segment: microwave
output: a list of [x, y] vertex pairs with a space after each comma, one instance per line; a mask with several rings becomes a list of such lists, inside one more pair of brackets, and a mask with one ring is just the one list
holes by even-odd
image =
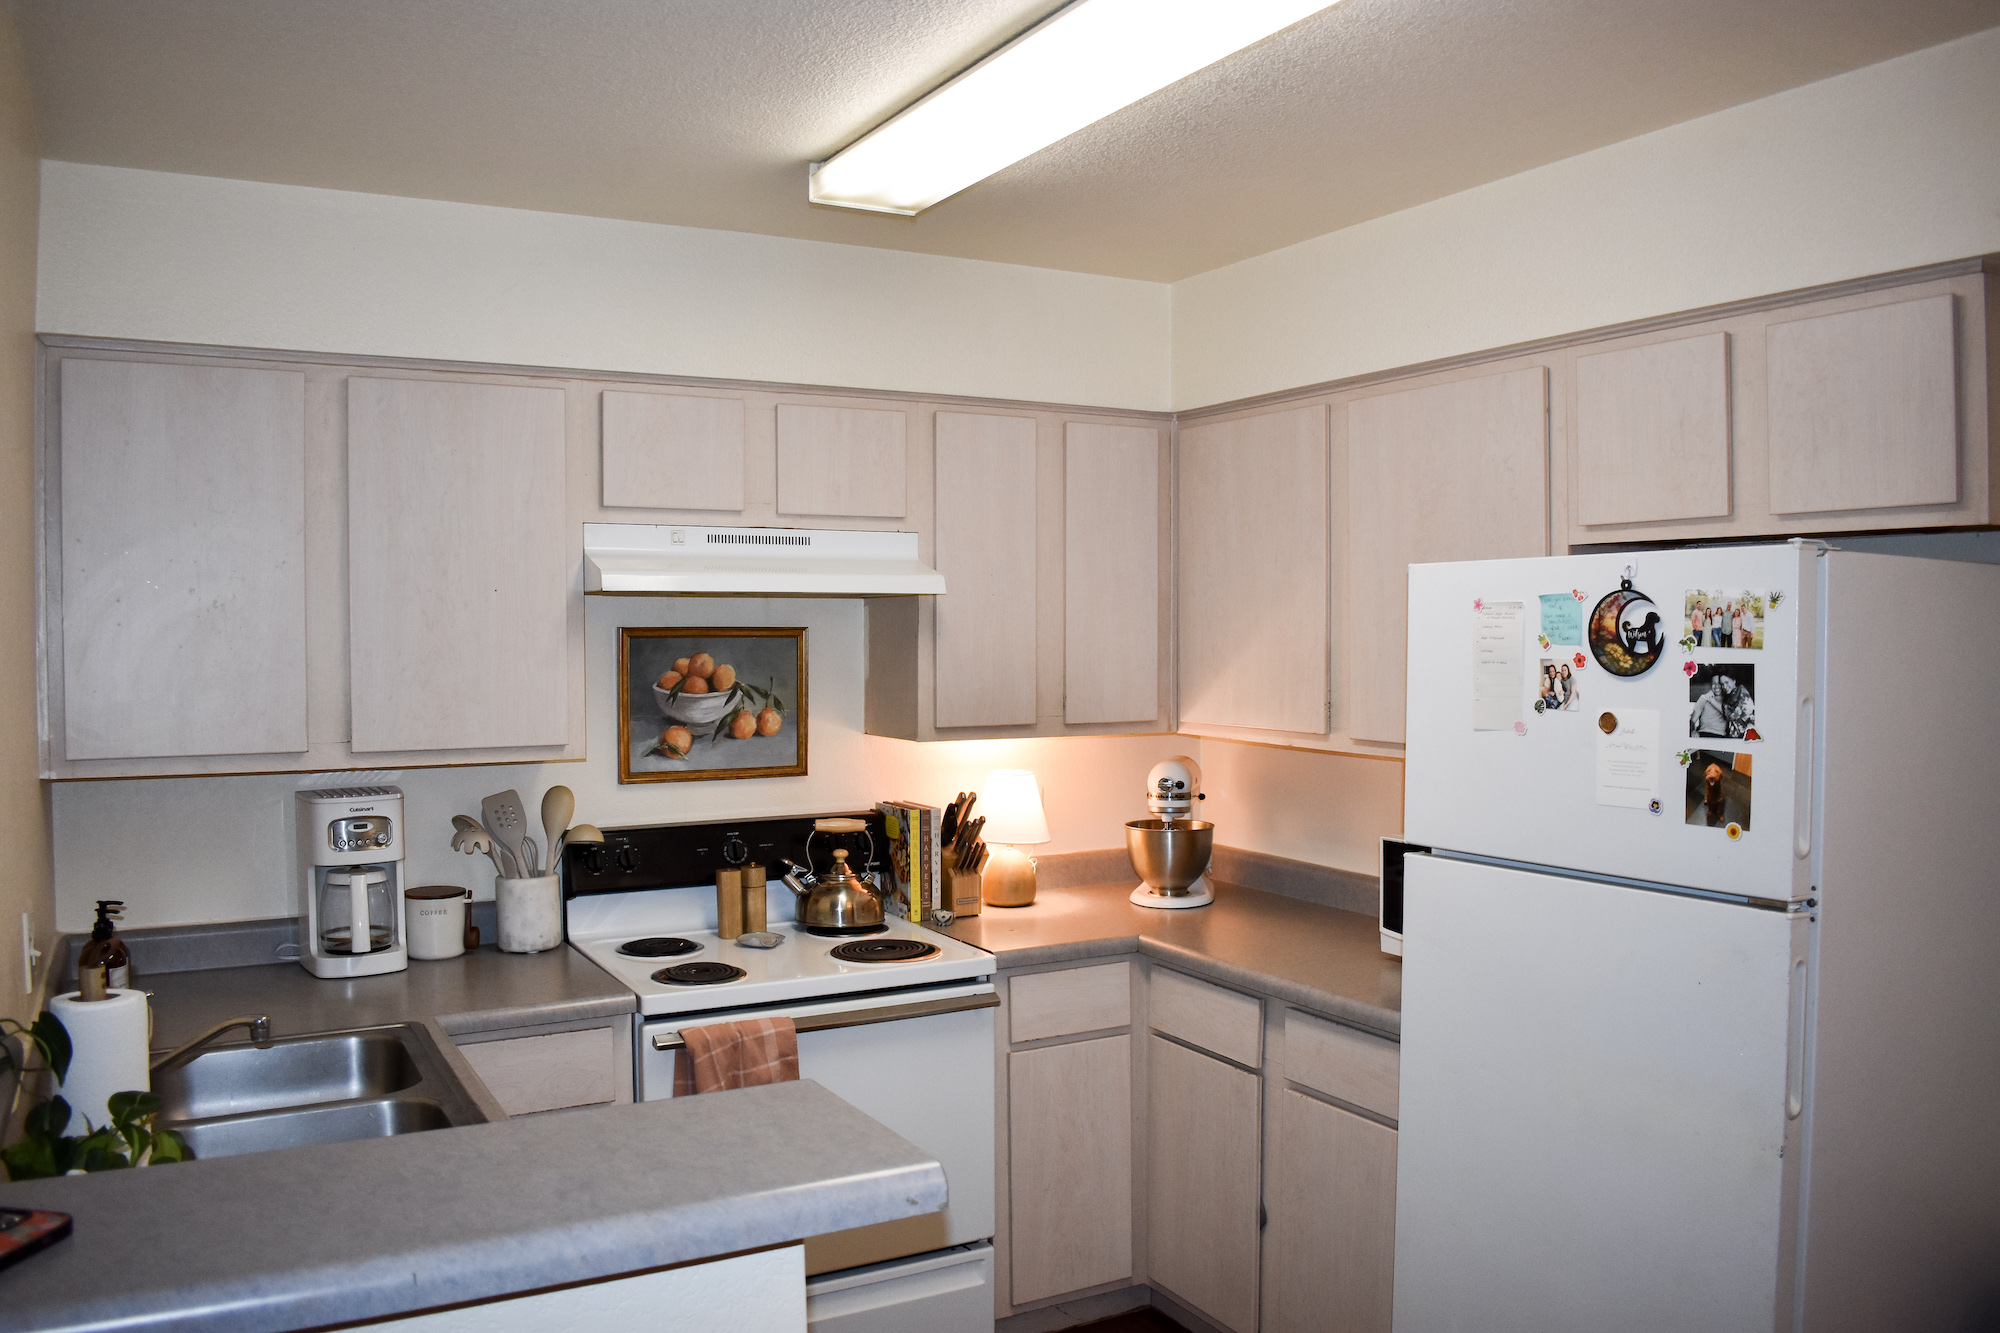
[[1404, 859], [1407, 855], [1428, 853], [1431, 848], [1385, 837], [1381, 841], [1381, 858], [1378, 885], [1378, 915], [1382, 953], [1402, 957], [1403, 949]]

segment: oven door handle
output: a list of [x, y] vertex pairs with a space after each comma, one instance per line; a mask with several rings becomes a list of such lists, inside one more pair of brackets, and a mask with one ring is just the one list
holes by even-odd
[[[795, 1029], [801, 1033], [843, 1028], [997, 1007], [1001, 1001], [995, 992], [975, 995], [915, 1002], [906, 1004], [801, 1016], [794, 1019]], [[652, 1039], [653, 1050], [661, 1051], [682, 1049], [685, 1044], [678, 1031], [656, 1033]]]

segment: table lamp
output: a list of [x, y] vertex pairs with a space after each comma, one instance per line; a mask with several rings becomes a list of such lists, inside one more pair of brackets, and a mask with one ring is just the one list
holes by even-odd
[[1033, 903], [1036, 890], [1035, 862], [1020, 847], [1048, 842], [1050, 837], [1036, 777], [1032, 771], [1003, 769], [991, 771], [981, 789], [975, 809], [985, 821], [980, 836], [991, 846], [991, 856], [982, 873], [982, 894], [985, 904], [997, 907], [1021, 907]]

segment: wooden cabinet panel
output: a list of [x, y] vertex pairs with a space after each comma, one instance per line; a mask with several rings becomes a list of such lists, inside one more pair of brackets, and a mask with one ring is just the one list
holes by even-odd
[[1254, 1333], [1257, 1318], [1260, 1190], [1260, 1081], [1257, 1076], [1154, 1035], [1148, 1047], [1148, 1280], [1236, 1333]]
[[601, 493], [604, 506], [739, 512], [744, 508], [745, 405], [742, 400], [688, 395], [607, 390], [601, 394]]
[[1536, 367], [1451, 379], [1414, 389], [1353, 400], [1347, 405], [1349, 473], [1348, 610], [1349, 731], [1357, 739], [1396, 743], [1404, 739], [1407, 619], [1407, 568], [1410, 563], [1532, 556], [1548, 553], [1547, 371]]
[[69, 760], [304, 752], [308, 747], [305, 545], [304, 375], [296, 372], [68, 358], [61, 363], [60, 534], [63, 755]]
[[1008, 1061], [1011, 1300], [1018, 1305], [1126, 1278], [1132, 1273], [1132, 1172], [1131, 1038], [1123, 1035], [1011, 1053]]
[[1578, 521], [1585, 525], [1624, 524], [1728, 515], [1731, 504], [1729, 338], [1723, 332], [1680, 337], [1579, 356], [1576, 361], [1575, 449]]
[[1157, 966], [1150, 975], [1148, 1009], [1150, 1027], [1253, 1069], [1260, 1066], [1262, 1045], [1262, 1004], [1257, 998], [1200, 981]]
[[1065, 425], [1064, 707], [1066, 723], [1152, 722], [1159, 716], [1160, 614], [1160, 434], [1152, 427], [1070, 422]]
[[629, 1048], [622, 1052], [614, 1026], [464, 1044], [458, 1049], [510, 1116], [631, 1099], [628, 1092], [622, 1098], [616, 1063], [623, 1053], [629, 1060]]
[[1395, 1042], [1289, 1009], [1284, 1014], [1284, 1072], [1286, 1079], [1393, 1120], [1398, 1117], [1399, 1097], [1400, 1046]]
[[1388, 1333], [1392, 1325], [1397, 1131], [1289, 1089], [1282, 1095], [1268, 1167], [1269, 1228], [1266, 1234], [1265, 1330], [1269, 1333]]
[[1329, 670], [1329, 549], [1328, 449], [1325, 408], [1313, 406], [1188, 427], [1179, 438], [1179, 694], [1182, 721], [1321, 734], [1328, 730]]
[[1767, 331], [1770, 508], [1776, 515], [1955, 503], [1959, 497], [1957, 397], [1953, 296], [1941, 294], [1772, 324]]
[[1131, 964], [1124, 962], [1013, 976], [1009, 984], [1010, 1038], [1015, 1043], [1122, 1027], [1130, 1023]]
[[565, 553], [564, 391], [552, 388], [356, 377], [349, 380], [348, 495], [353, 750], [363, 752], [564, 745], [568, 737], [568, 560]]
[[780, 403], [777, 408], [777, 509], [780, 514], [861, 517], [902, 517], [906, 514], [907, 412]]
[[938, 411], [936, 415], [936, 561], [948, 592], [936, 598], [935, 727], [1033, 724], [1037, 718], [1036, 676], [1031, 667], [1037, 635], [1036, 599], [1037, 475], [1036, 423], [1033, 418]]

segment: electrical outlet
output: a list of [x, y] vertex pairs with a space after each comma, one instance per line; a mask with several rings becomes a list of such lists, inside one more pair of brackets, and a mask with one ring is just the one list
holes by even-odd
[[24, 994], [31, 995], [35, 992], [37, 964], [44, 954], [35, 947], [32, 918], [29, 913], [23, 911], [22, 918], [23, 969]]

